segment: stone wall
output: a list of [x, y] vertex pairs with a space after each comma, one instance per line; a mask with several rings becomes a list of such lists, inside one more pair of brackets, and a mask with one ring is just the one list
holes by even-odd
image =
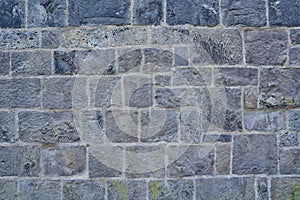
[[0, 0], [0, 177], [0, 199], [187, 199], [300, 199], [300, 152], [299, 143], [300, 121], [300, 0], [295, 0]]

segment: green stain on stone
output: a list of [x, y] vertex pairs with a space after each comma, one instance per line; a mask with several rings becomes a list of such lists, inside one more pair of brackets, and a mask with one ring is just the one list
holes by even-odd
[[159, 193], [160, 193], [159, 188], [159, 181], [155, 181], [151, 186], [151, 190], [152, 198], [154, 199], [158, 199]]

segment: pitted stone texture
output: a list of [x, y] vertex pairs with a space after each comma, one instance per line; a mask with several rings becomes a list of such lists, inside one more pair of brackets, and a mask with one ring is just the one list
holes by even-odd
[[213, 134], [205, 134], [203, 138], [203, 142], [212, 142], [210, 143], [220, 142], [224, 143], [231, 142], [232, 140], [232, 136], [228, 134], [219, 134], [221, 135]]
[[278, 111], [271, 112], [259, 111], [255, 111], [251, 112], [245, 112], [244, 117], [245, 129], [249, 131], [261, 131], [272, 132], [282, 130], [286, 128], [285, 116], [284, 112]]
[[0, 111], [0, 143], [6, 142], [11, 143], [15, 142], [16, 140], [16, 135], [15, 118], [15, 113], [11, 111]]
[[15, 78], [9, 79], [1, 78], [0, 81], [0, 107], [3, 108], [35, 108], [40, 106], [40, 79], [34, 78], [30, 79], [30, 78], [17, 79]]
[[192, 67], [189, 67], [185, 68], [176, 68], [175, 71], [174, 76], [173, 85], [177, 85], [196, 86], [207, 86], [211, 85], [212, 81], [212, 70], [209, 68], [200, 68]]
[[194, 193], [194, 186], [193, 181], [189, 180], [169, 180], [165, 181], [161, 180], [157, 180], [155, 181], [151, 181], [148, 183], [149, 191], [148, 195], [150, 200], [158, 200], [173, 199], [188, 200], [193, 199]]
[[257, 87], [245, 87], [244, 90], [244, 108], [249, 109], [253, 109], [257, 108], [258, 96], [258, 91]]
[[118, 59], [117, 57], [119, 68], [119, 73], [126, 73], [139, 72], [141, 67], [142, 61], [142, 50], [140, 49], [122, 49], [118, 51]]
[[240, 32], [237, 30], [231, 29], [233, 30], [207, 29], [193, 29], [191, 35], [191, 62], [194, 64], [230, 64], [228, 65], [237, 64], [241, 64], [243, 60], [242, 53], [242, 38]]
[[268, 199], [268, 179], [264, 177], [260, 178], [257, 178], [257, 188], [258, 198], [256, 199], [260, 200], [264, 200]]
[[7, 200], [13, 200], [17, 199], [17, 182], [13, 180], [1, 179], [0, 182], [0, 199]]
[[19, 137], [21, 141], [30, 143], [34, 142], [45, 143], [70, 143], [75, 142], [80, 140], [79, 134], [76, 129], [75, 122], [75, 118], [73, 113], [69, 112], [56, 112], [46, 111], [42, 112], [34, 111], [22, 111], [18, 114], [19, 122], [19, 130], [18, 128], [19, 133]]
[[146, 182], [137, 180], [128, 180], [124, 181], [116, 180], [112, 180], [108, 181], [108, 199], [118, 199], [127, 200], [125, 199], [134, 200], [142, 200], [146, 199]]
[[65, 109], [72, 108], [72, 97], [73, 93], [74, 79], [72, 78], [48, 78], [44, 80], [44, 86], [42, 100], [42, 104], [44, 108], [59, 109]]
[[289, 149], [285, 150], [280, 150], [279, 153], [279, 163], [280, 173], [283, 174], [300, 174], [300, 149]]
[[112, 30], [111, 35], [111, 46], [117, 46], [140, 45], [144, 45], [147, 41], [147, 31], [145, 28], [141, 27], [136, 27], [132, 28], [119, 28]]
[[169, 160], [168, 171], [168, 177], [186, 177], [198, 175], [213, 175], [214, 152], [213, 146], [209, 145], [195, 145], [190, 146], [170, 146], [168, 149], [168, 156]]
[[200, 200], [204, 200], [227, 199], [255, 199], [254, 184], [254, 180], [255, 179], [251, 178], [233, 177], [235, 178], [217, 178], [201, 179], [197, 179], [196, 182], [196, 199]]
[[91, 200], [104, 200], [105, 190], [104, 185], [100, 181], [88, 180], [74, 180], [72, 181], [65, 181], [63, 184], [63, 199], [74, 199], [78, 200], [82, 199], [82, 200], [86, 199]]
[[62, 27], [66, 25], [65, 18], [66, 2], [62, 0], [32, 0], [28, 1], [28, 27]]
[[7, 75], [9, 74], [10, 66], [10, 54], [6, 52], [0, 52], [0, 75]]
[[277, 148], [276, 137], [272, 135], [241, 135], [234, 137], [233, 150], [233, 161], [232, 167], [233, 165], [232, 174], [277, 174], [277, 158], [278, 160]]
[[149, 48], [145, 48], [144, 51], [145, 63], [143, 67], [143, 72], [147, 73], [164, 72], [170, 72], [173, 64], [173, 54], [171, 51], [171, 49], [163, 49]]
[[270, 25], [273, 26], [286, 26], [290, 27], [295, 26], [299, 26], [300, 24], [300, 17], [299, 12], [300, 6], [299, 1], [279, 0], [281, 1], [274, 0], [270, 0], [269, 2], [268, 0], [269, 12], [269, 17]]
[[140, 121], [141, 119], [141, 141], [144, 142], [158, 142], [163, 141], [170, 142], [174, 142], [178, 141], [177, 139], [178, 131], [178, 127], [177, 114], [175, 110], [152, 110], [148, 109], [150, 110], [145, 110], [141, 112]]
[[261, 97], [260, 102], [261, 107], [274, 108], [283, 108], [300, 107], [300, 94], [299, 90], [300, 86], [300, 69], [296, 68], [278, 69], [268, 68], [270, 69], [262, 69], [260, 77], [260, 87], [259, 85], [260, 97]]
[[228, 175], [230, 172], [230, 163], [231, 155], [230, 149], [231, 149], [230, 145], [232, 144], [216, 144], [216, 157], [215, 170], [214, 174], [217, 175]]
[[134, 3], [133, 14], [134, 14], [133, 18], [133, 22], [134, 24], [143, 25], [158, 25], [161, 23], [163, 16], [163, 4], [162, 0], [135, 0]]
[[22, 49], [35, 48], [39, 48], [39, 35], [37, 31], [30, 31], [30, 30], [23, 32], [25, 31], [11, 30], [3, 30], [5, 31], [0, 31], [0, 45], [1, 49], [7, 50], [12, 49]]
[[287, 58], [288, 34], [285, 30], [250, 30], [245, 32], [245, 40], [246, 60], [247, 64], [256, 65], [256, 66], [265, 65], [283, 65]]
[[55, 72], [55, 74], [68, 75], [73, 75], [78, 73], [79, 67], [75, 59], [76, 59], [76, 51], [65, 52], [61, 51], [55, 51], [54, 54]]
[[202, 136], [201, 117], [201, 112], [194, 109], [182, 109], [180, 113], [180, 117], [181, 137], [181, 141], [185, 142], [186, 143], [199, 143], [201, 140]]
[[265, 26], [266, 24], [266, 4], [264, 0], [254, 0], [250, 1], [246, 0], [238, 1], [240, 0], [226, 0], [222, 2], [223, 24], [227, 26], [239, 25], [246, 26], [254, 26], [256, 27], [261, 26]]
[[94, 111], [86, 111], [81, 113], [81, 125], [82, 137], [82, 141], [92, 143], [101, 143], [103, 142], [104, 130], [104, 117], [102, 112], [98, 110]]
[[11, 58], [11, 65], [12, 75], [15, 76], [31, 76], [46, 75], [50, 75], [51, 71], [51, 52], [45, 51], [36, 51], [34, 52], [16, 52], [12, 53]]
[[0, 27], [3, 28], [20, 28], [25, 26], [25, 1], [21, 0], [1, 0], [0, 3], [0, 17], [1, 15], [0, 23]]
[[300, 48], [298, 47], [292, 47], [294, 48], [290, 48], [289, 51], [289, 64], [292, 65], [296, 66], [300, 66]]
[[176, 25], [187, 24], [205, 26], [215, 26], [219, 24], [219, 2], [216, 0], [198, 0], [194, 1], [190, 0], [186, 1], [183, 3], [179, 0], [167, 0], [167, 23], [170, 25]]
[[60, 44], [60, 31], [58, 30], [44, 30], [43, 29], [41, 38], [42, 42], [42, 47], [45, 48], [58, 48]]
[[46, 200], [61, 200], [61, 185], [60, 181], [52, 180], [24, 180], [20, 181], [20, 199], [23, 200], [29, 200], [27, 199], [33, 200], [37, 200], [41, 199]]
[[300, 110], [294, 110], [296, 111], [291, 111], [289, 114], [289, 129], [293, 131], [298, 131], [299, 133], [300, 129]]
[[170, 86], [171, 80], [171, 76], [167, 75], [156, 75], [155, 78], [155, 86], [162, 87], [166, 86]]
[[184, 47], [177, 47], [175, 48], [174, 49], [175, 56], [174, 65], [177, 66], [185, 66], [189, 65], [189, 59], [188, 52], [188, 48]]
[[173, 28], [160, 27], [156, 28], [153, 28], [151, 31], [151, 43], [154, 44], [166, 45], [179, 44], [188, 44], [189, 34], [189, 30], [184, 28]]
[[67, 48], [92, 48], [103, 47], [107, 47], [108, 43], [108, 32], [106, 29], [100, 28], [74, 28], [72, 29], [66, 29], [62, 31], [62, 37], [61, 42], [62, 42], [61, 46]]
[[253, 85], [257, 85], [258, 81], [258, 70], [254, 68], [218, 68], [216, 69], [215, 70], [215, 79], [216, 85], [225, 86], [240, 86]]
[[99, 0], [95, 1], [85, 0], [70, 0], [69, 5], [69, 25], [75, 26], [84, 25], [90, 25], [88, 26], [95, 25], [123, 25], [130, 24], [130, 0]]
[[293, 44], [300, 44], [300, 29], [292, 29], [290, 33], [290, 37], [292, 45]]
[[279, 135], [279, 145], [280, 147], [291, 146], [298, 146], [299, 142], [298, 133], [296, 132], [282, 131], [278, 133]]
[[1, 146], [0, 149], [0, 159], [1, 163], [0, 174], [2, 176], [18, 176], [35, 177], [39, 175], [40, 171], [40, 151], [38, 147], [34, 146]]
[[123, 155], [123, 148], [119, 146], [99, 146], [95, 147], [91, 147], [89, 150], [89, 176], [90, 178], [111, 177], [118, 177], [122, 176], [123, 170], [123, 162], [124, 164]]
[[42, 173], [47, 176], [53, 177], [64, 176], [72, 176], [81, 175], [85, 172], [86, 168], [86, 148], [83, 146], [59, 146], [55, 147], [50, 147], [42, 150], [41, 152], [43, 165], [44, 167]]
[[299, 187], [300, 183], [300, 178], [292, 177], [287, 177], [285, 178], [273, 178], [271, 181], [271, 198], [274, 199], [293, 199], [297, 200], [299, 199], [300, 191]]
[[126, 148], [126, 164], [125, 168], [126, 176], [130, 178], [153, 177], [163, 178], [165, 173], [165, 158], [166, 154], [164, 146], [159, 145], [161, 146], [131, 146]]

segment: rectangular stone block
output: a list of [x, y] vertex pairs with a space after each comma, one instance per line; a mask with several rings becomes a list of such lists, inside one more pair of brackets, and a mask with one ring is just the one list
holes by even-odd
[[266, 5], [265, 0], [254, 0], [250, 1], [246, 0], [239, 1], [239, 0], [226, 0], [222, 2], [223, 24], [227, 26], [234, 26], [238, 25], [247, 26], [252, 26], [257, 27], [266, 25]]
[[201, 141], [202, 136], [203, 132], [201, 125], [201, 112], [197, 110], [190, 108], [192, 109], [181, 109], [180, 116], [181, 139], [182, 142], [187, 143], [200, 143]]
[[190, 46], [191, 56], [191, 62], [194, 64], [227, 64], [231, 65], [236, 64], [240, 64], [243, 62], [242, 49], [242, 39], [241, 35], [239, 31], [234, 29], [223, 29], [225, 30], [217, 29], [193, 29], [191, 33], [190, 41], [191, 47]]
[[279, 163], [280, 173], [283, 174], [300, 174], [300, 149], [286, 149], [288, 150], [281, 149], [283, 150], [279, 150]]
[[294, 110], [296, 111], [291, 111], [289, 114], [289, 129], [292, 131], [300, 131], [300, 110]]
[[121, 73], [130, 73], [139, 72], [141, 68], [143, 56], [142, 54], [142, 50], [137, 48], [138, 49], [130, 48], [124, 48], [126, 49], [122, 49], [118, 50], [118, 57], [117, 59], [119, 68], [118, 72]]
[[178, 85], [195, 86], [210, 86], [212, 82], [212, 70], [209, 68], [200, 68], [192, 67], [189, 67], [185, 68], [176, 68], [175, 71], [173, 81], [173, 85], [178, 86]]
[[260, 177], [262, 178], [257, 178], [256, 180], [257, 188], [256, 188], [258, 196], [257, 199], [260, 200], [264, 200], [268, 199], [269, 194], [268, 189], [268, 179], [264, 177]]
[[245, 129], [249, 131], [263, 131], [270, 132], [282, 130], [286, 128], [285, 116], [284, 112], [278, 111], [270, 112], [260, 111], [256, 111], [254, 112], [245, 112], [244, 117], [244, 121]]
[[85, 172], [87, 167], [86, 166], [86, 148], [83, 146], [55, 146], [57, 147], [52, 147], [44, 148], [41, 152], [41, 158], [43, 167], [42, 171], [43, 175], [50, 177], [69, 176], [76, 176], [83, 175]]
[[300, 178], [294, 177], [285, 177], [281, 178], [273, 178], [271, 181], [271, 198], [274, 199], [298, 199], [300, 194], [300, 190], [299, 188], [300, 182]]
[[171, 76], [167, 75], [156, 75], [155, 78], [155, 86], [162, 87], [166, 86], [170, 86], [171, 80]]
[[45, 0], [32, 0], [28, 1], [28, 27], [62, 27], [66, 25], [65, 18], [67, 17], [65, 16], [66, 10], [66, 2], [61, 0], [53, 0], [49, 1]]
[[0, 174], [2, 176], [17, 176], [34, 177], [39, 176], [40, 172], [40, 151], [39, 147], [35, 146], [1, 146], [0, 149], [0, 159], [1, 163]]
[[215, 170], [214, 174], [217, 175], [228, 175], [230, 172], [230, 162], [231, 154], [230, 150], [231, 148], [231, 144], [216, 144], [215, 149], [216, 147], [216, 157]]
[[300, 17], [299, 12], [300, 6], [298, 1], [280, 0], [282, 1], [271, 0], [269, 2], [268, 0], [269, 12], [269, 17], [270, 25], [273, 26], [286, 26], [290, 27], [295, 26], [299, 26], [300, 24]]
[[60, 181], [54, 180], [24, 180], [20, 181], [20, 199], [23, 200], [33, 199], [54, 200], [61, 200], [61, 185]]
[[277, 174], [277, 161], [278, 157], [277, 150], [277, 143], [275, 135], [241, 135], [234, 137], [233, 150], [232, 173], [235, 174]]
[[263, 65], [283, 65], [287, 58], [288, 35], [287, 31], [283, 30], [250, 30], [245, 32], [245, 40], [246, 60], [247, 64], [258, 66]]
[[216, 68], [215, 71], [215, 83], [216, 85], [225, 86], [240, 86], [253, 85], [257, 85], [258, 83], [258, 70], [255, 68]]
[[51, 73], [51, 64], [52, 60], [51, 56], [51, 52], [47, 51], [35, 51], [33, 52], [15, 52], [11, 54], [11, 65], [12, 75], [15, 76], [31, 76], [46, 75], [50, 75]]
[[291, 146], [297, 146], [299, 145], [299, 141], [298, 134], [297, 132], [281, 131], [278, 133], [276, 134], [279, 134], [278, 141], [279, 139], [279, 145], [280, 147]]
[[244, 87], [244, 108], [249, 109], [253, 109], [257, 108], [258, 96], [258, 91], [257, 87], [251, 86], [247, 87]]
[[6, 52], [0, 52], [0, 75], [7, 75], [9, 74], [10, 66], [10, 53]]
[[189, 61], [188, 48], [186, 47], [175, 47], [174, 50], [174, 66], [187, 66], [189, 65]]
[[148, 185], [148, 194], [149, 200], [154, 200], [173, 199], [180, 199], [184, 200], [193, 199], [194, 195], [194, 190], [195, 192], [193, 181], [191, 180], [184, 180], [181, 179], [177, 180], [164, 180], [166, 181], [160, 180], [154, 180], [149, 182]]
[[16, 49], [24, 49], [35, 48], [39, 48], [39, 35], [37, 31], [28, 31], [8, 30], [2, 30], [4, 31], [0, 31], [0, 45], [1, 49], [5, 50]]
[[252, 178], [240, 178], [236, 177], [234, 178], [217, 178], [201, 179], [197, 179], [196, 182], [196, 199], [206, 200], [223, 199], [255, 199], [254, 184], [254, 179]]
[[146, 42], [147, 44], [147, 30], [144, 28], [140, 27], [136, 27], [134, 28], [119, 28], [113, 29], [110, 35], [111, 35], [111, 46], [119, 46], [144, 45]]
[[123, 25], [130, 24], [130, 0], [102, 0], [98, 1], [82, 0], [70, 0], [69, 5], [69, 25], [73, 26], [86, 25]]
[[13, 200], [17, 199], [17, 181], [14, 180], [2, 179], [0, 181], [0, 199], [7, 200]]
[[143, 54], [144, 52], [144, 65], [142, 69], [143, 72], [148, 73], [149, 73], [170, 72], [173, 65], [173, 60], [174, 56], [171, 50], [172, 49], [167, 49], [149, 48], [145, 48]]
[[163, 16], [163, 4], [162, 0], [135, 0], [134, 2], [133, 15], [133, 23], [139, 25], [158, 25], [161, 23]]
[[42, 42], [41, 46], [44, 48], [49, 48], [53, 49], [54, 48], [58, 48], [60, 44], [60, 31], [59, 29], [56, 29], [52, 30], [43, 30], [42, 33], [41, 38]]
[[103, 143], [103, 139], [105, 131], [104, 128], [104, 117], [102, 111], [98, 110], [94, 111], [86, 111], [81, 113], [81, 120], [80, 118], [82, 137], [82, 141], [90, 143]]
[[215, 26], [219, 24], [219, 2], [216, 0], [199, 0], [195, 1], [189, 0], [184, 3], [181, 2], [183, 1], [177, 0], [167, 0], [167, 14], [166, 12], [167, 18], [167, 23], [170, 25], [180, 25], [187, 24], [205, 26]]
[[20, 79], [12, 78], [8, 79], [4, 78], [0, 78], [0, 107], [3, 108], [35, 108], [40, 107], [40, 89], [41, 91], [40, 79], [36, 78], [24, 78]]
[[104, 200], [105, 198], [105, 190], [104, 185], [102, 182], [94, 180], [74, 180], [70, 181], [64, 181], [63, 184], [63, 199], [79, 199], [98, 200]]
[[300, 107], [300, 95], [299, 91], [300, 85], [300, 69], [296, 68], [279, 69], [270, 68], [261, 70], [260, 80], [260, 84], [259, 88], [261, 100], [260, 98], [260, 106], [264, 108], [283, 108]]
[[62, 51], [55, 51], [54, 54], [54, 60], [55, 70], [55, 74], [66, 75], [74, 75], [78, 73], [79, 69], [79, 61], [77, 56], [76, 55], [77, 51], [70, 51], [66, 52]]
[[293, 29], [290, 31], [290, 35], [291, 43], [295, 45], [298, 44], [300, 44], [300, 29]]
[[1, 0], [0, 3], [0, 14], [1, 12], [0, 27], [3, 28], [18, 28], [25, 27], [25, 1], [21, 0]]
[[189, 40], [189, 30], [184, 28], [172, 28], [161, 27], [157, 28], [153, 28], [151, 31], [151, 43], [154, 44], [165, 45], [184, 44], [188, 44]]
[[293, 47], [289, 49], [289, 64], [295, 66], [299, 66], [300, 64], [300, 48], [298, 47]]
[[213, 175], [214, 155], [214, 149], [212, 145], [194, 145], [186, 146], [180, 145], [182, 146], [170, 146], [167, 151], [168, 155], [168, 162], [169, 164], [167, 169], [168, 171], [168, 177], [186, 177], [200, 175]]
[[76, 142], [80, 140], [79, 134], [76, 127], [76, 116], [71, 112], [58, 112], [46, 111], [42, 112], [36, 111], [21, 111], [18, 115], [19, 120], [18, 123], [19, 128], [18, 131], [19, 135], [19, 139], [24, 142], [30, 143], [34, 142], [45, 143], [69, 143]]
[[0, 111], [0, 143], [5, 142], [12, 143], [16, 141], [16, 134], [15, 117], [15, 113], [12, 111]]
[[221, 135], [213, 134], [205, 134], [203, 137], [203, 142], [207, 142], [214, 143], [219, 142], [224, 143], [231, 142], [232, 140], [232, 136], [228, 134], [219, 134]]
[[108, 199], [129, 199], [142, 200], [146, 199], [146, 183], [145, 181], [135, 180], [128, 180], [124, 181], [116, 180], [112, 180], [108, 181]]

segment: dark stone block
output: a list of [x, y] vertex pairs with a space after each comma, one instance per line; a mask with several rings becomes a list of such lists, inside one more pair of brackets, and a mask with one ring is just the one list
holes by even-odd
[[257, 189], [258, 199], [260, 200], [264, 200], [268, 199], [268, 179], [264, 177], [260, 178], [259, 178], [255, 181], [257, 181]]
[[231, 144], [216, 144], [216, 149], [215, 151], [216, 155], [214, 175], [227, 175], [230, 173], [231, 151]]
[[257, 85], [258, 81], [258, 70], [253, 68], [218, 68], [216, 69], [215, 70], [215, 81], [217, 85], [226, 86], [238, 86], [253, 85]]
[[15, 118], [15, 113], [11, 111], [0, 111], [0, 142], [7, 142], [12, 143], [16, 141], [16, 135]]
[[56, 180], [22, 180], [20, 183], [20, 199], [23, 200], [29, 200], [27, 199], [34, 200], [41, 200], [39, 199], [48, 200], [60, 200], [61, 198], [61, 182]]
[[283, 174], [300, 174], [300, 149], [289, 149], [285, 150], [280, 150], [279, 153], [279, 163], [280, 173]]
[[1, 0], [0, 3], [0, 17], [1, 15], [0, 23], [0, 27], [3, 28], [18, 28], [25, 27], [25, 1], [23, 0]]
[[156, 75], [155, 78], [155, 86], [163, 87], [166, 86], [170, 86], [171, 80], [171, 76], [165, 75]]
[[279, 134], [279, 145], [280, 147], [291, 146], [298, 146], [299, 142], [298, 133], [296, 132], [281, 131]]
[[289, 114], [289, 129], [292, 131], [298, 131], [299, 133], [300, 129], [300, 110], [294, 110], [296, 111], [291, 111]]
[[269, 11], [269, 17], [270, 25], [273, 26], [286, 26], [290, 27], [295, 26], [299, 26], [300, 24], [300, 14], [299, 16], [300, 5], [298, 0], [293, 1], [287, 0], [279, 0], [281, 1], [274, 0], [270, 0], [268, 1]]
[[147, 30], [143, 27], [135, 27], [131, 28], [128, 27], [124, 28], [117, 28], [112, 30], [111, 35], [111, 46], [124, 46], [141, 45], [145, 44], [145, 43], [147, 40]]
[[227, 134], [222, 134], [218, 135], [212, 134], [205, 134], [203, 138], [203, 142], [213, 142], [211, 143], [220, 142], [224, 143], [231, 142], [232, 140], [232, 136]]
[[129, 49], [126, 49], [122, 51], [121, 49], [119, 52], [119, 57], [117, 58], [119, 66], [119, 73], [124, 73], [139, 72], [142, 62], [142, 50], [140, 49], [132, 49], [134, 50]]
[[163, 72], [167, 72], [171, 71], [171, 69], [173, 61], [173, 56], [174, 56], [171, 50], [163, 49], [149, 48], [145, 48], [144, 51], [145, 63], [143, 67], [143, 72], [150, 73]]
[[110, 180], [112, 181], [108, 181], [108, 199], [119, 199], [138, 200], [142, 200], [146, 199], [146, 182], [137, 180], [129, 180], [125, 181], [115, 180]]
[[42, 40], [42, 47], [45, 48], [58, 48], [60, 43], [60, 31], [58, 30], [44, 30], [43, 29], [41, 38]]
[[177, 66], [187, 66], [189, 64], [188, 57], [188, 48], [182, 47], [179, 47], [175, 48], [175, 56], [174, 54], [175, 58], [174, 65]]
[[293, 47], [289, 49], [289, 64], [292, 65], [296, 66], [300, 66], [300, 48], [298, 47]]
[[163, 17], [163, 5], [162, 0], [135, 0], [133, 9], [134, 13], [133, 20], [134, 18], [134, 24], [143, 25], [159, 25]]
[[59, 51], [55, 51], [54, 54], [55, 72], [55, 74], [68, 75], [74, 75], [78, 73], [79, 69], [78, 63], [76, 61], [76, 51], [66, 52]]
[[291, 43], [294, 44], [300, 44], [300, 29], [292, 29], [290, 33]]
[[179, 68], [175, 69], [173, 84], [176, 85], [199, 86], [207, 86], [211, 85], [212, 80], [212, 70], [208, 68], [202, 68], [188, 67], [186, 68]]
[[10, 54], [6, 52], [0, 52], [0, 75], [7, 75], [9, 74], [10, 66]]

